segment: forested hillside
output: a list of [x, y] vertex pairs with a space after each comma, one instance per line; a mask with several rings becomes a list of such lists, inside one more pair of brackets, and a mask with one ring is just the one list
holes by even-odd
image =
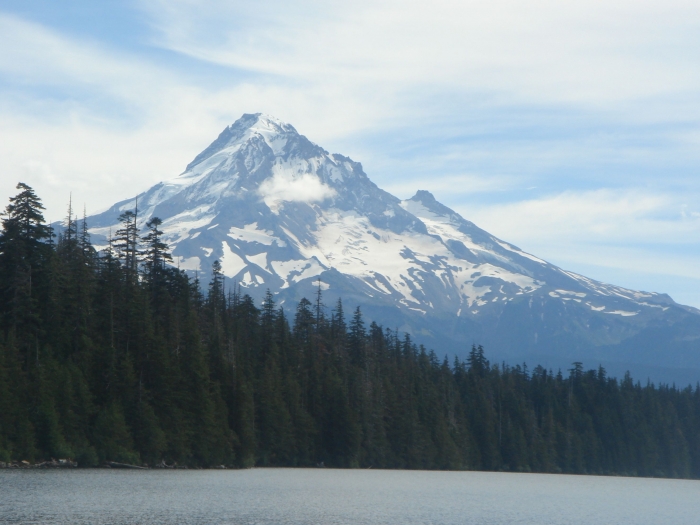
[[108, 461], [154, 465], [164, 462], [193, 466], [317, 466], [440, 469], [473, 469], [700, 477], [700, 388], [642, 385], [628, 376], [621, 380], [607, 377], [603, 369], [585, 371], [578, 362], [565, 372], [489, 363], [481, 347], [465, 347], [464, 360], [449, 361], [413, 343], [410, 336], [364, 321], [359, 307], [346, 316], [341, 303], [324, 306], [321, 288], [312, 301], [302, 300], [291, 313], [277, 307], [271, 293], [260, 306], [223, 277], [218, 264], [203, 286], [169, 264], [168, 247], [162, 242], [159, 219], [151, 219], [144, 232], [138, 230], [136, 210], [124, 213], [109, 248], [99, 253], [92, 247], [85, 222], [76, 220], [70, 207], [64, 230], [56, 236], [44, 222], [40, 200], [29, 187], [21, 183], [2, 220], [0, 249], [0, 461], [74, 457], [82, 467]]

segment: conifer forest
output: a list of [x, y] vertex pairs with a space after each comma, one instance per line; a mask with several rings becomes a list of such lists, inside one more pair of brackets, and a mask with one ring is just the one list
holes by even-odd
[[489, 362], [483, 348], [465, 342], [464, 356], [449, 359], [414, 343], [410, 336], [364, 320], [360, 309], [340, 302], [326, 306], [321, 292], [288, 311], [278, 307], [271, 292], [259, 303], [223, 276], [220, 264], [201, 281], [174, 267], [157, 218], [151, 219], [142, 231], [137, 226], [137, 209], [124, 213], [107, 249], [94, 249], [85, 220], [78, 220], [70, 206], [63, 228], [55, 232], [44, 220], [41, 201], [30, 187], [22, 183], [4, 211], [0, 236], [0, 462], [72, 458], [81, 466], [98, 466], [108, 461], [139, 465], [174, 465], [194, 467], [310, 466], [407, 469], [457, 469], [606, 474], [700, 478], [700, 387], [642, 384], [629, 376], [611, 379], [602, 368], [587, 370], [578, 362], [562, 372]]

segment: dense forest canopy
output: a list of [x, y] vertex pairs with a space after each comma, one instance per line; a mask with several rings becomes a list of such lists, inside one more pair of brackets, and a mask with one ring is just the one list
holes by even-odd
[[584, 370], [579, 362], [565, 372], [489, 363], [481, 347], [465, 348], [464, 359], [447, 360], [413, 343], [410, 337], [365, 321], [358, 307], [347, 317], [341, 300], [327, 308], [320, 290], [313, 301], [303, 299], [292, 313], [277, 307], [270, 292], [259, 305], [235, 286], [227, 285], [218, 263], [205, 286], [173, 267], [158, 219], [151, 219], [143, 232], [137, 226], [137, 209], [125, 212], [109, 246], [98, 253], [91, 244], [87, 223], [76, 219], [70, 205], [64, 229], [56, 236], [43, 219], [41, 201], [30, 187], [20, 183], [3, 216], [0, 237], [0, 461], [74, 457], [82, 467], [109, 461], [154, 465], [162, 463], [196, 466], [316, 466], [436, 469], [469, 469], [700, 477], [700, 387], [653, 386], [607, 377], [604, 369]]

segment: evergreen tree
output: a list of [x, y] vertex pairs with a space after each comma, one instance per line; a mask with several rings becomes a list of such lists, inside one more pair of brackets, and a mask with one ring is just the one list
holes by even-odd
[[130, 280], [136, 279], [139, 264], [141, 260], [142, 252], [140, 248], [140, 243], [139, 230], [137, 225], [138, 211], [137, 206], [134, 211], [128, 210], [124, 212], [119, 216], [119, 220], [121, 227], [116, 231], [113, 246], [126, 271], [126, 277]]
[[150, 282], [155, 285], [159, 285], [166, 268], [166, 264], [173, 261], [168, 249], [168, 245], [163, 240], [163, 231], [159, 229], [162, 222], [161, 218], [153, 217], [145, 224], [149, 232], [141, 238], [146, 247], [143, 254], [144, 258], [145, 274]]
[[32, 188], [22, 182], [16, 186], [20, 193], [10, 199], [10, 203], [5, 209], [0, 236], [0, 305], [1, 321], [7, 337], [9, 331], [13, 332], [29, 354], [33, 347], [38, 358], [39, 335], [41, 328], [40, 305], [47, 296], [47, 266], [52, 252], [49, 244], [50, 230], [44, 222], [42, 211], [44, 207]]

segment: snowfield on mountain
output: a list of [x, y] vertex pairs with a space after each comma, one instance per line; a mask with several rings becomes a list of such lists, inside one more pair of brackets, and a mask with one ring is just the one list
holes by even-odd
[[563, 270], [488, 233], [439, 202], [427, 191], [419, 191], [410, 199], [403, 201], [377, 187], [363, 171], [361, 164], [339, 154], [331, 154], [298, 133], [293, 126], [266, 115], [248, 113], [226, 129], [177, 176], [88, 219], [93, 240], [102, 247], [118, 226], [120, 213], [138, 208], [138, 225], [143, 226], [152, 216], [158, 216], [178, 267], [195, 273], [206, 283], [213, 261], [220, 261], [229, 286], [238, 286], [258, 300], [270, 288], [279, 304], [290, 310], [303, 295], [311, 299], [321, 285], [324, 303], [332, 306], [340, 296], [347, 310], [359, 305], [367, 318], [410, 334], [412, 338], [441, 353], [464, 353], [474, 343], [484, 344], [491, 360], [566, 369], [576, 360], [591, 368], [600, 364], [618, 376], [629, 370], [636, 376], [660, 381], [693, 382], [700, 377], [700, 311], [676, 303], [666, 294], [641, 292], [603, 283]]

